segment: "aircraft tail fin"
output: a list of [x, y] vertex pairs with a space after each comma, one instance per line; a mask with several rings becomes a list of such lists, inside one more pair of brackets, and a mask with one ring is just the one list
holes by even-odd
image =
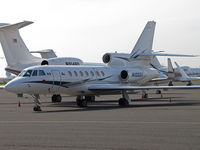
[[17, 64], [24, 64], [32, 62], [36, 59], [38, 58], [36, 57], [31, 54], [30, 53], [24, 42], [19, 33], [19, 29], [24, 27], [28, 25], [34, 23], [30, 21], [24, 21], [19, 23], [13, 24], [7, 24], [1, 23], [0, 26], [0, 40], [5, 57], [7, 62], [8, 66], [14, 66]]
[[180, 66], [175, 62], [175, 66], [176, 65], [179, 72], [180, 73], [183, 80], [186, 80], [190, 78]]
[[173, 78], [175, 77], [174, 69], [172, 65], [171, 60], [172, 59], [168, 58], [168, 71], [167, 75], [168, 73], [168, 78], [172, 79]]
[[153, 42], [154, 34], [156, 23], [157, 22], [152, 21], [148, 21], [144, 29], [139, 38], [132, 51], [130, 55], [131, 55], [132, 58], [137, 57], [138, 54], [146, 53], [150, 53], [152, 52], [152, 48]]

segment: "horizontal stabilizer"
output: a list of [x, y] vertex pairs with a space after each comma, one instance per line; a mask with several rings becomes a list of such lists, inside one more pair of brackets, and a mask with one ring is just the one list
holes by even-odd
[[20, 22], [15, 24], [10, 24], [0, 23], [0, 30], [6, 30], [7, 28], [12, 29], [13, 27], [13, 30], [16, 30], [24, 27], [33, 23], [32, 21], [22, 21], [24, 22]]
[[52, 49], [46, 49], [44, 50], [34, 51], [30, 51], [30, 53], [40, 53], [41, 57], [45, 59], [53, 58], [57, 57], [55, 53]]
[[158, 89], [200, 89], [200, 86], [123, 86], [116, 84], [117, 85], [110, 84], [107, 84], [103, 85], [93, 85], [87, 88], [92, 91], [114, 91], [129, 90], [143, 90]]
[[174, 54], [160, 53], [146, 53], [142, 54], [138, 54], [141, 56], [169, 56], [182, 57], [196, 57], [200, 55], [194, 55], [180, 54]]

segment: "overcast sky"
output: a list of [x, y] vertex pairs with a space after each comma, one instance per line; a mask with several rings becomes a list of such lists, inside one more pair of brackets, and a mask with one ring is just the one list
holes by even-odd
[[[54, 50], [58, 56], [77, 57], [88, 62], [101, 62], [104, 53], [117, 51], [119, 52], [130, 53], [148, 20], [152, 20], [157, 21], [154, 39], [153, 50], [163, 50], [168, 53], [196, 54], [200, 54], [200, 0], [169, 0], [165, 1], [161, 0], [20, 0], [16, 1], [12, 0], [5, 0], [1, 1], [0, 18], [0, 23], [16, 23], [25, 20], [33, 21], [35, 23], [20, 30], [21, 35], [30, 51], [45, 49], [49, 48]], [[173, 57], [172, 60], [176, 60], [180, 65], [188, 65], [192, 67], [200, 67], [200, 58], [179, 58]], [[0, 59], [0, 77], [5, 75], [4, 69], [6, 65], [5, 59]], [[166, 57], [159, 57], [162, 64], [166, 65], [167, 59]], [[2, 50], [0, 47], [0, 57], [5, 57]]]

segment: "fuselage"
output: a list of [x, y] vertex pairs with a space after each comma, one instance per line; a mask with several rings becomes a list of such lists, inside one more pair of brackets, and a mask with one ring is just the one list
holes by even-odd
[[[81, 95], [93, 95], [97, 94], [88, 90], [89, 85], [102, 84], [106, 84], [129, 85], [142, 85], [150, 80], [159, 76], [157, 71], [155, 69], [145, 68], [136, 68], [138, 67], [130, 68], [117, 67], [101, 66], [37, 66], [31, 67], [26, 69], [19, 74], [15, 79], [11, 81], [6, 85], [6, 90], [17, 93], [40, 94], [58, 94]], [[129, 72], [127, 78], [122, 79], [120, 75], [123, 70]]]

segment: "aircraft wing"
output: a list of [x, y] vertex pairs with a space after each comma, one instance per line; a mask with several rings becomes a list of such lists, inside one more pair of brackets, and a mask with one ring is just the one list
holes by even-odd
[[0, 86], [0, 90], [3, 89], [5, 89], [5, 86]]
[[102, 85], [92, 85], [88, 87], [88, 90], [95, 91], [113, 91], [117, 90], [115, 91], [128, 90], [143, 90], [158, 89], [200, 89], [200, 86], [127, 86], [117, 85], [109, 84], [106, 84]]

